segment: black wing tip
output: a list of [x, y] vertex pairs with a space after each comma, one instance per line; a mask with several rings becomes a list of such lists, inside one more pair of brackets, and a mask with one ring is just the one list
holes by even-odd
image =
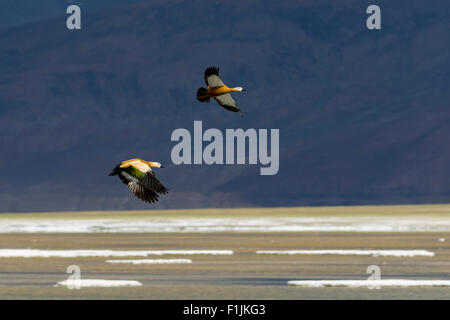
[[169, 193], [169, 189], [162, 185], [161, 185], [159, 189], [157, 190], [153, 189], [152, 191], [153, 191], [160, 195], [164, 194], [168, 194]]
[[162, 185], [163, 188], [161, 192], [161, 194], [168, 194], [169, 193], [169, 189], [163, 186]]
[[218, 75], [219, 73], [219, 67], [211, 66], [206, 69], [204, 74], [206, 78], [207, 77], [213, 75]]
[[210, 98], [206, 96], [205, 95], [207, 91], [207, 89], [203, 87], [200, 87], [197, 91], [197, 100], [201, 102], [209, 102]]
[[146, 190], [145, 193], [141, 194], [135, 194], [136, 197], [143, 201], [147, 203], [155, 203], [159, 201], [159, 195], [155, 192], [150, 190]]
[[234, 112], [238, 112], [243, 113], [243, 111], [235, 106], [225, 105], [221, 105], [223, 108], [229, 111]]

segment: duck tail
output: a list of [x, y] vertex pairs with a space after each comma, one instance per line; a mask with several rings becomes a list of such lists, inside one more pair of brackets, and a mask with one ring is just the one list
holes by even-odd
[[200, 87], [197, 91], [197, 97], [198, 101], [203, 102], [209, 102], [210, 98], [206, 95], [207, 89], [203, 87]]

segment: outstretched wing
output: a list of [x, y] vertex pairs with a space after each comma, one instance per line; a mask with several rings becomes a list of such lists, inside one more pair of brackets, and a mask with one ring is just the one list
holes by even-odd
[[144, 168], [140, 167], [139, 168], [134, 165], [137, 165], [133, 163], [129, 167], [123, 168], [128, 174], [137, 179], [140, 184], [144, 187], [153, 191], [157, 193], [163, 194], [167, 194], [168, 190], [159, 180], [155, 175], [153, 171], [149, 168], [143, 172]]
[[158, 194], [151, 190], [145, 188], [140, 184], [137, 182], [133, 182], [128, 184], [128, 187], [133, 194], [138, 198], [145, 202], [152, 203], [157, 202], [158, 200]]
[[130, 190], [135, 196], [143, 201], [150, 203], [154, 203], [154, 202], [158, 201], [158, 195], [155, 191], [145, 187], [146, 186], [142, 185], [138, 178], [135, 177], [125, 170], [123, 170], [118, 174], [123, 183], [127, 185]]
[[235, 112], [239, 112], [241, 111], [237, 106], [235, 102], [232, 98], [230, 94], [224, 94], [213, 98], [221, 105], [221, 106], [230, 111]]
[[219, 74], [219, 68], [217, 67], [209, 67], [205, 70], [204, 77], [205, 81], [207, 86], [210, 88], [216, 87], [220, 87], [224, 85], [223, 81], [220, 79]]
[[141, 182], [144, 186], [160, 194], [166, 194], [168, 193], [168, 189], [161, 183], [154, 173], [155, 172], [149, 171], [151, 172], [147, 172], [147, 173]]

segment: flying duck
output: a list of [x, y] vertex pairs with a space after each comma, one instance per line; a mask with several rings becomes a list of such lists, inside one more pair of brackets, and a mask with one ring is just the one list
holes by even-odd
[[130, 160], [124, 161], [113, 169], [109, 175], [110, 176], [118, 175], [121, 180], [130, 190], [135, 196], [145, 202], [152, 203], [158, 201], [159, 194], [168, 194], [168, 189], [164, 186], [163, 186], [154, 173], [151, 168], [165, 168], [158, 162], [153, 162], [140, 159], [132, 159]]
[[214, 98], [222, 107], [230, 111], [235, 112], [239, 112], [243, 113], [237, 106], [230, 94], [232, 92], [236, 92], [245, 91], [242, 87], [238, 87], [230, 88], [224, 84], [219, 75], [219, 67], [209, 67], [205, 70], [204, 77], [205, 81], [208, 88], [200, 87], [197, 92], [197, 97], [198, 101], [203, 102], [209, 102], [210, 98]]

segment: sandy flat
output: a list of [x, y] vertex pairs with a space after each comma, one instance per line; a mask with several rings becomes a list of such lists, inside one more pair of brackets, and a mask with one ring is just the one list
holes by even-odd
[[[446, 288], [383, 288], [379, 290], [371, 290], [367, 288], [307, 288], [287, 286], [289, 280], [353, 280], [368, 279], [367, 266], [374, 265], [380, 266], [382, 278], [391, 278], [433, 280], [450, 280], [450, 243], [439, 239], [450, 239], [450, 233], [441, 232], [401, 233], [328, 233], [231, 233], [62, 233], [26, 233], [0, 234], [0, 249], [83, 250], [91, 249], [100, 250], [233, 250], [233, 255], [206, 255], [190, 256], [191, 264], [141, 264], [135, 265], [106, 263], [106, 257], [0, 258], [0, 298], [5, 299], [29, 298], [34, 299], [230, 299], [408, 299], [450, 299], [450, 290]], [[340, 255], [257, 255], [257, 250], [320, 250], [324, 249], [371, 250], [424, 250], [435, 252], [435, 256], [397, 257], [350, 256]], [[80, 266], [82, 279], [126, 280], [142, 282], [141, 287], [67, 289], [63, 287], [53, 287], [57, 283], [67, 279], [66, 268], [71, 265]], [[163, 256], [168, 259], [179, 259], [187, 256], [175, 255]]]

